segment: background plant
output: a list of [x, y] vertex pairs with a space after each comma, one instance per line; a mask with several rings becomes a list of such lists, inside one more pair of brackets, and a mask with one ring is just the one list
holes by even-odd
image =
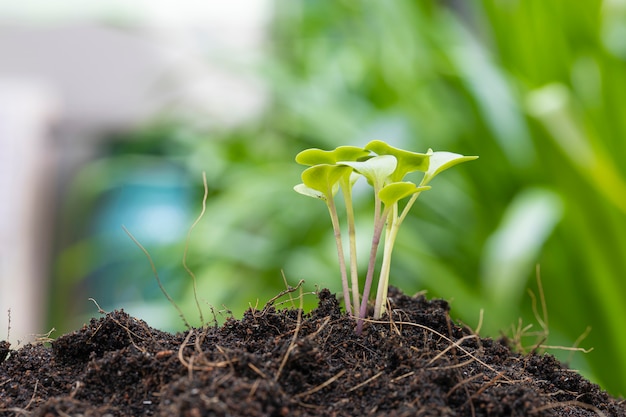
[[[189, 221], [180, 227], [182, 240], [201, 199], [200, 171], [207, 170], [210, 190], [206, 219], [195, 232], [188, 260], [198, 273], [201, 294], [219, 309], [223, 302], [237, 314], [239, 306], [270, 298], [282, 288], [281, 268], [292, 284], [301, 278], [337, 291], [333, 237], [328, 236], [323, 204], [316, 208], [288, 190], [298, 180], [299, 169], [289, 161], [299, 150], [311, 147], [334, 149], [339, 143], [360, 144], [372, 137], [387, 137], [392, 145], [406, 149], [451, 149], [464, 154], [480, 154], [481, 163], [439, 178], [436, 189], [404, 219], [404, 232], [398, 235], [392, 269], [395, 284], [409, 293], [427, 289], [430, 295], [451, 299], [453, 316], [474, 326], [481, 308], [485, 309], [484, 333], [495, 337], [522, 316], [526, 324], [534, 318], [524, 289], [532, 285], [536, 262], [540, 264], [550, 319], [550, 345], [571, 346], [589, 325], [593, 329], [582, 345], [594, 352], [574, 355], [572, 365], [615, 394], [626, 394], [625, 334], [623, 329], [626, 259], [624, 171], [625, 137], [626, 46], [621, 35], [626, 25], [626, 9], [621, 2], [592, 0], [573, 8], [571, 2], [531, 0], [520, 2], [485, 0], [474, 2], [310, 2], [277, 0], [271, 60], [264, 69], [275, 99], [263, 119], [233, 131], [208, 133], [190, 123], [147, 129], [134, 143], [109, 150], [111, 157], [86, 168], [68, 199], [61, 240], [68, 248], [60, 258], [53, 298], [60, 297], [58, 312], [70, 305], [64, 298], [73, 282], [84, 282], [90, 271], [118, 271], [112, 275], [133, 278], [134, 293], [109, 279], [105, 284], [116, 288], [118, 302], [161, 300], [144, 259], [126, 239], [114, 245], [92, 238], [88, 223], [80, 225], [79, 209], [96, 214], [107, 206], [101, 190], [115, 190], [132, 179], [133, 155], [145, 162], [166, 161], [181, 174], [177, 181], [188, 185], [189, 193], [178, 202], [189, 207]], [[191, 295], [179, 266], [182, 243], [148, 245], [169, 279], [173, 297]], [[354, 190], [354, 214], [371, 212], [371, 203]], [[59, 317], [61, 313], [50, 317], [55, 327], [61, 328]], [[115, 269], [101, 259], [117, 259]], [[370, 242], [357, 240], [357, 246], [367, 248]], [[570, 354], [554, 352], [566, 361]], [[177, 318], [166, 306], [166, 316]]]

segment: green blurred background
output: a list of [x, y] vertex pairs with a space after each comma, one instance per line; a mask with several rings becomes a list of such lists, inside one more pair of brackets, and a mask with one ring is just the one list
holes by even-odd
[[[182, 324], [159, 290], [145, 257], [120, 228], [123, 223], [151, 253], [166, 288], [194, 324], [198, 324], [190, 280], [182, 265], [186, 233], [200, 211], [203, 192], [201, 174], [206, 170], [209, 192], [205, 216], [191, 235], [187, 262], [198, 278], [199, 295], [208, 318], [211, 304], [220, 320], [230, 313], [239, 316], [250, 305], [261, 305], [284, 288], [283, 275], [292, 286], [304, 278], [306, 292], [322, 287], [341, 290], [332, 233], [325, 206], [292, 192], [302, 169], [292, 161], [296, 153], [307, 147], [333, 148], [340, 145], [363, 145], [375, 138], [419, 153], [431, 148], [481, 157], [441, 175], [421, 197], [400, 232], [392, 265], [391, 283], [411, 295], [419, 291], [451, 301], [453, 318], [475, 327], [484, 308], [483, 335], [496, 338], [518, 324], [518, 318], [538, 329], [527, 288], [537, 294], [536, 265], [540, 266], [549, 317], [548, 345], [573, 346], [589, 325], [592, 330], [579, 346], [595, 350], [587, 354], [548, 350], [615, 395], [626, 395], [626, 255], [626, 172], [622, 161], [626, 155], [626, 2], [622, 1], [509, 0], [457, 1], [332, 1], [276, 0], [263, 62], [253, 71], [261, 74], [271, 96], [263, 115], [234, 126], [206, 128], [201, 115], [181, 118], [167, 112], [138, 130], [108, 137], [98, 159], [83, 166], [72, 182], [60, 216], [48, 323], [61, 331], [75, 328], [97, 310], [87, 302], [70, 302], [94, 297], [105, 310], [123, 307], [157, 327], [181, 330]], [[362, 250], [368, 245], [370, 202], [365, 194], [356, 196]], [[315, 305], [315, 296], [307, 295], [308, 309]]]

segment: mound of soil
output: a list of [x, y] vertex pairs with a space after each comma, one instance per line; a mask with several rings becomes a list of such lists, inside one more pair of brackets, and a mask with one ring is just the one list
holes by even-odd
[[626, 416], [626, 404], [610, 396], [574, 372], [565, 368], [551, 355], [521, 355], [514, 353], [501, 341], [482, 339], [450, 321], [446, 301], [406, 296], [396, 290], [390, 290], [392, 313], [386, 322], [368, 323], [360, 337], [354, 333], [354, 321], [341, 312], [335, 296], [324, 290], [319, 293], [319, 307], [308, 314], [295, 310], [277, 310], [269, 304], [263, 310], [249, 310], [241, 320], [229, 319], [223, 326], [197, 329], [177, 334], [163, 333], [119, 310], [94, 320], [78, 331], [60, 337], [48, 345], [28, 345], [11, 352], [6, 342], [0, 342], [0, 415], [71, 416], [372, 416]]

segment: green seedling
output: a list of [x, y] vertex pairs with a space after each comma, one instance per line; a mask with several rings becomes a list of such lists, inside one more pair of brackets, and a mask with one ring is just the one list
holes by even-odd
[[[301, 164], [311, 166], [302, 174], [303, 184], [297, 185], [294, 189], [299, 193], [324, 200], [328, 207], [335, 236], [342, 279], [342, 284], [347, 312], [351, 314], [352, 310], [349, 297], [348, 282], [338, 217], [333, 197], [340, 187], [344, 197], [348, 227], [350, 254], [350, 270], [354, 311], [358, 311], [360, 299], [359, 295], [356, 244], [356, 237], [352, 196], [352, 188], [358, 177], [352, 173], [351, 169], [335, 164], [339, 161], [355, 161], [369, 156], [370, 152], [361, 148], [350, 146], [341, 146], [332, 151], [325, 151], [318, 149], [308, 149], [299, 153], [296, 157], [296, 161]], [[315, 168], [326, 165], [336, 167], [334, 168]], [[332, 172], [335, 168], [341, 170]]]
[[[298, 163], [310, 166], [302, 174], [303, 183], [293, 187], [299, 193], [325, 201], [328, 207], [334, 232], [340, 266], [346, 311], [357, 316], [357, 333], [361, 332], [368, 305], [369, 296], [373, 282], [377, 253], [384, 229], [384, 242], [383, 255], [374, 310], [374, 318], [378, 319], [384, 314], [388, 288], [392, 252], [400, 226], [419, 195], [430, 188], [429, 184], [436, 175], [460, 163], [478, 158], [475, 156], [465, 156], [448, 152], [434, 152], [430, 149], [425, 153], [417, 153], [395, 148], [380, 140], [376, 140], [367, 144], [364, 148], [341, 146], [332, 151], [326, 151], [318, 149], [308, 149], [299, 153], [295, 158]], [[374, 227], [367, 271], [362, 296], [359, 295], [359, 283], [357, 265], [355, 220], [352, 199], [352, 188], [359, 176], [363, 176], [373, 188], [374, 208]], [[349, 288], [338, 213], [334, 198], [340, 188], [345, 202], [350, 248], [350, 263], [351, 279]], [[424, 173], [419, 184], [404, 180], [406, 175], [415, 171]], [[410, 198], [400, 211], [399, 201]]]

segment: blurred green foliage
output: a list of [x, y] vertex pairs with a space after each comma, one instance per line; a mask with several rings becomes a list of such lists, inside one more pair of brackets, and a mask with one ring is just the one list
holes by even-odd
[[[453, 316], [475, 327], [484, 308], [483, 334], [497, 337], [522, 317], [525, 323], [535, 323], [526, 289], [535, 288], [535, 265], [539, 263], [548, 308], [551, 345], [572, 346], [589, 325], [593, 329], [581, 346], [595, 350], [588, 354], [549, 350], [613, 393], [626, 395], [626, 334], [622, 329], [626, 311], [626, 171], [621, 161], [626, 154], [626, 95], [626, 3], [590, 0], [583, 5], [560, 0], [449, 2], [399, 0], [394, 2], [278, 0], [269, 61], [262, 69], [272, 90], [273, 102], [263, 118], [234, 130], [205, 132], [188, 122], [150, 128], [111, 153], [111, 157], [86, 167], [74, 186], [64, 220], [66, 224], [88, 213], [97, 217], [105, 206], [103, 190], [117, 195], [135, 179], [145, 186], [147, 177], [130, 175], [139, 168], [161, 172], [164, 163], [174, 174], [187, 228], [199, 213], [202, 199], [201, 172], [206, 170], [210, 189], [205, 217], [192, 234], [187, 261], [197, 275], [201, 299], [221, 310], [223, 304], [237, 315], [251, 303], [263, 303], [284, 288], [282, 272], [291, 285], [304, 278], [309, 292], [317, 285], [340, 291], [332, 234], [322, 205], [313, 205], [291, 190], [300, 180], [294, 154], [307, 147], [332, 149], [339, 145], [362, 145], [375, 138], [418, 153], [430, 148], [480, 156], [480, 160], [436, 180], [436, 187], [420, 198], [399, 234], [390, 282], [410, 294], [422, 290], [451, 301]], [[61, 239], [70, 245], [59, 259], [53, 298], [62, 308], [53, 320], [68, 314], [67, 303], [76, 293], [71, 286], [89, 276], [118, 291], [107, 302], [108, 308], [125, 306], [138, 299], [146, 316], [177, 320], [175, 312], [158, 293], [146, 259], [121, 230], [104, 230], [117, 236], [109, 246], [85, 224], [77, 224], [73, 235]], [[172, 242], [147, 244], [167, 286], [193, 322], [191, 281], [181, 266], [186, 228]], [[368, 202], [355, 194], [356, 209], [366, 211]], [[359, 236], [365, 249], [371, 236]], [[152, 224], [153, 233], [166, 225]], [[306, 297], [310, 308], [316, 298]]]

